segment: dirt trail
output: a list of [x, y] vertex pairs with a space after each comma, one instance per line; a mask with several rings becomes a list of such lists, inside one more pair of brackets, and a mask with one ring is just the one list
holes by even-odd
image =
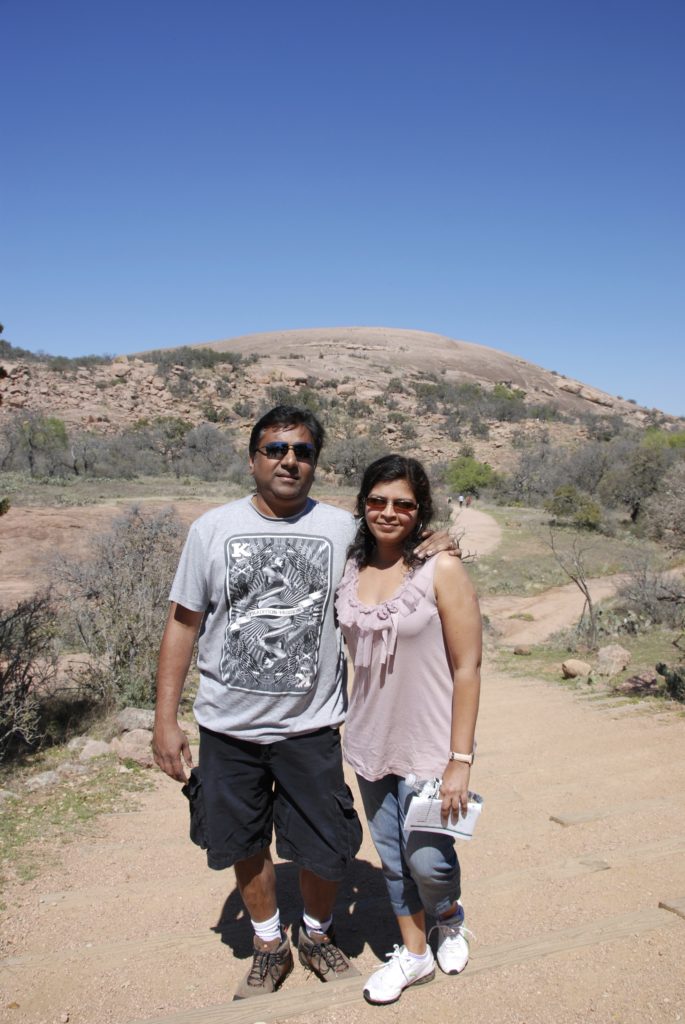
[[[481, 607], [495, 628], [500, 642], [509, 646], [540, 643], [561, 629], [578, 621], [583, 611], [584, 597], [574, 583], [570, 583], [533, 596], [486, 596], [481, 598]], [[497, 523], [490, 515], [471, 508], [464, 508], [453, 513], [453, 524], [461, 535], [460, 543], [465, 553], [482, 557], [494, 551], [501, 541], [501, 532]], [[605, 577], [589, 581], [591, 596], [595, 603], [614, 595], [620, 578]]]
[[[578, 1022], [637, 1023], [685, 1020], [685, 722], [673, 712], [652, 713], [635, 706], [598, 705], [536, 680], [505, 678], [486, 665], [478, 759], [471, 782], [486, 799], [473, 843], [460, 843], [467, 922], [475, 935], [470, 966], [458, 979], [439, 975], [433, 984], [406, 992], [399, 1004], [382, 1011], [365, 1005], [358, 982], [326, 987], [297, 967], [281, 993], [250, 1005], [229, 1002], [235, 985], [247, 966], [249, 928], [242, 919], [232, 871], [213, 873], [206, 868], [203, 854], [187, 840], [186, 806], [177, 785], [160, 775], [136, 811], [126, 807], [100, 820], [98, 836], [50, 850], [49, 865], [39, 878], [7, 893], [0, 981], [0, 1018], [20, 1024], [52, 1024], [68, 1013], [71, 1024], [116, 1024], [149, 1019], [166, 1024], [233, 1024], [262, 1021], [343, 1022], [454, 1020], [456, 1003], [461, 1024]], [[365, 974], [399, 941], [383, 893], [376, 855], [367, 839], [351, 874], [341, 889], [336, 912], [340, 940]], [[282, 915], [289, 928], [300, 913], [294, 872], [289, 865], [278, 865]]]
[[[97, 836], [49, 849], [45, 870], [31, 883], [13, 886], [6, 895], [0, 968], [0, 1020], [20, 1024], [128, 1024], [142, 1020], [159, 1024], [247, 1024], [288, 1021], [294, 1024], [370, 1024], [379, 1020], [473, 1024], [604, 1024], [685, 1021], [685, 719], [675, 711], [591, 700], [534, 679], [505, 677], [486, 663], [473, 787], [485, 797], [485, 808], [473, 842], [459, 844], [468, 927], [475, 933], [470, 965], [459, 979], [438, 974], [433, 984], [406, 991], [399, 1003], [382, 1010], [365, 1005], [358, 980], [328, 987], [306, 976], [298, 964], [280, 994], [233, 1005], [231, 995], [249, 962], [249, 927], [242, 917], [233, 872], [209, 872], [202, 853], [187, 840], [187, 810], [177, 784], [159, 774], [135, 809], [124, 795], [119, 812], [100, 819]], [[336, 912], [339, 939], [364, 975], [399, 941], [386, 900], [375, 853], [367, 837], [358, 859], [340, 891]], [[277, 864], [282, 917], [289, 929], [300, 913], [295, 871], [287, 864]], [[463, 520], [475, 545], [481, 513]]]

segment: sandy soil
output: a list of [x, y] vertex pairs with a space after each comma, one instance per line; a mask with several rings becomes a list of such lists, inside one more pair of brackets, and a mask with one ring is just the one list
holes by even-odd
[[[486, 663], [473, 786], [485, 797], [484, 811], [472, 842], [459, 845], [468, 926], [474, 934], [471, 962], [460, 978], [438, 975], [432, 984], [407, 991], [398, 1003], [383, 1009], [365, 1005], [359, 981], [327, 986], [307, 976], [298, 964], [280, 994], [247, 1003], [231, 1004], [232, 992], [248, 965], [249, 929], [243, 918], [232, 872], [209, 872], [202, 853], [187, 840], [187, 810], [177, 784], [157, 773], [154, 788], [133, 808], [125, 796], [117, 813], [101, 818], [96, 836], [49, 849], [45, 870], [33, 882], [12, 886], [6, 897], [0, 967], [0, 1019], [21, 1024], [118, 1024], [142, 1020], [170, 1024], [243, 1024], [282, 1020], [302, 1024], [394, 1021], [523, 1024], [638, 1024], [685, 1020], [685, 719], [676, 711], [592, 699], [530, 678], [509, 679]], [[364, 975], [399, 941], [385, 898], [375, 853], [367, 837], [358, 860], [340, 891], [336, 912], [339, 939]], [[294, 870], [286, 863], [277, 866], [282, 917], [289, 929], [301, 913]], [[482, 551], [497, 538], [483, 513], [467, 509], [466, 537]]]

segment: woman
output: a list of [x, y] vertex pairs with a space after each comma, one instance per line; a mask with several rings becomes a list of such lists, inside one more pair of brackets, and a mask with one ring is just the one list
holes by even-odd
[[407, 986], [432, 980], [436, 964], [426, 936], [426, 913], [436, 918], [438, 964], [445, 973], [459, 973], [469, 960], [460, 898], [460, 871], [453, 841], [448, 835], [403, 830], [404, 817], [413, 791], [405, 780], [411, 774], [422, 780], [440, 776], [443, 819], [466, 812], [480, 689], [481, 621], [476, 594], [460, 561], [443, 552], [422, 564], [412, 554], [418, 538], [432, 516], [430, 485], [422, 465], [413, 459], [390, 454], [372, 463], [365, 472], [356, 505], [360, 524], [336, 598], [337, 615], [355, 664], [355, 681], [344, 733], [344, 756], [357, 774], [369, 828], [381, 861], [391, 904], [396, 915], [403, 942], [367, 980], [363, 995], [372, 1003], [393, 1003]]

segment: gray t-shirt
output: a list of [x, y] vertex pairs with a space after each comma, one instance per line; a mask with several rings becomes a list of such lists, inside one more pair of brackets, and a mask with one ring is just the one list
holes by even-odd
[[302, 513], [287, 519], [269, 518], [258, 512], [249, 496], [203, 514], [190, 528], [169, 598], [190, 610], [205, 612], [198, 644], [198, 664], [201, 680], [194, 708], [198, 723], [214, 731], [262, 744], [342, 723], [347, 708], [343, 642], [334, 622], [334, 593], [343, 571], [348, 546], [355, 535], [355, 519], [347, 512], [309, 499]]

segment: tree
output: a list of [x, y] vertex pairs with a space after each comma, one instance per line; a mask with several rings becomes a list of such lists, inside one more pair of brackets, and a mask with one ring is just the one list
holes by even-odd
[[22, 411], [7, 420], [3, 426], [3, 450], [0, 459], [0, 469], [28, 469], [32, 477], [45, 476], [52, 477], [69, 468], [68, 435], [64, 421], [55, 417], [47, 417], [40, 413]]
[[570, 545], [564, 551], [560, 548], [555, 530], [550, 528], [549, 546], [557, 563], [568, 578], [576, 585], [583, 595], [585, 601], [578, 624], [576, 628], [578, 633], [584, 630], [588, 646], [593, 651], [597, 646], [598, 625], [596, 611], [589, 586], [587, 568], [585, 562], [585, 557], [590, 549], [589, 545], [581, 546], [578, 538], [574, 537]]
[[482, 489], [494, 483], [495, 479], [494, 469], [487, 463], [481, 463], [472, 456], [464, 455], [449, 463], [445, 478], [448, 487], [452, 493], [471, 494], [477, 497]]
[[637, 520], [646, 499], [656, 491], [670, 461], [667, 449], [650, 445], [635, 445], [618, 438], [612, 445], [612, 465], [603, 476], [598, 488], [599, 497], [607, 506], [626, 506], [632, 522]]
[[179, 471], [197, 476], [205, 480], [214, 480], [224, 478], [228, 468], [235, 456], [233, 444], [227, 435], [212, 424], [206, 423], [189, 431], [185, 437], [184, 447], [178, 462]]
[[173, 471], [177, 478], [181, 476], [180, 463], [185, 445], [186, 436], [191, 427], [190, 423], [178, 417], [159, 417], [153, 424], [150, 431], [151, 443], [154, 449], [162, 455], [169, 469]]
[[323, 449], [321, 457], [322, 468], [332, 471], [350, 482], [359, 482], [365, 467], [386, 452], [386, 446], [376, 437], [362, 436], [333, 441]]

